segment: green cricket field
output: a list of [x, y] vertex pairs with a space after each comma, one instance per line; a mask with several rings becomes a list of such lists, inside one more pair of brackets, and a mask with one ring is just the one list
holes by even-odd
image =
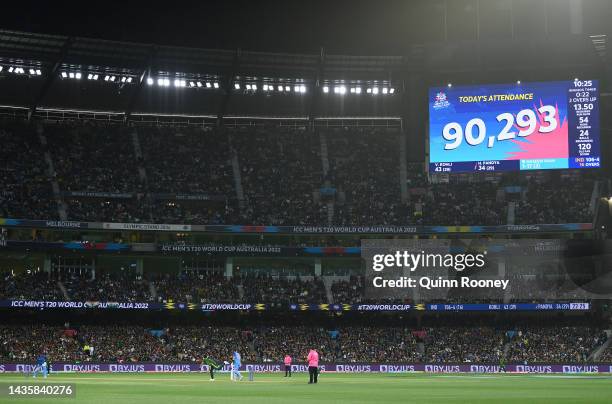
[[33, 379], [23, 374], [0, 374], [0, 384], [2, 391], [0, 402], [21, 404], [42, 402], [49, 397], [34, 398], [9, 396], [7, 392], [9, 385], [38, 384], [60, 384], [73, 383], [75, 387], [75, 398], [56, 398], [52, 402], [94, 403], [107, 404], [159, 404], [224, 403], [228, 404], [249, 403], [379, 403], [496, 403], [612, 403], [612, 375], [559, 375], [491, 374], [341, 374], [321, 373], [318, 384], [308, 385], [307, 380], [308, 375], [295, 373], [292, 378], [285, 378], [283, 374], [256, 374], [253, 381], [231, 382], [227, 373], [219, 373], [215, 382], [209, 381], [208, 374], [167, 373], [163, 374], [144, 373], [136, 374], [51, 374], [48, 379]]

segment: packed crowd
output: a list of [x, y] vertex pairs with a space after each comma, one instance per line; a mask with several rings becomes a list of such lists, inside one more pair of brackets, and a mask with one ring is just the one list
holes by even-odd
[[523, 328], [511, 335], [509, 348], [507, 354], [508, 362], [524, 362], [533, 363], [538, 361], [547, 362], [585, 362], [593, 351], [607, 340], [601, 330], [597, 330], [586, 327], [561, 327], [551, 334], [547, 328]]
[[33, 325], [0, 327], [0, 361], [32, 361], [42, 352], [46, 352], [51, 362], [67, 361], [94, 362], [166, 362], [199, 363], [207, 356], [222, 360], [229, 359], [233, 350], [240, 351], [244, 362], [279, 362], [288, 353], [296, 363], [303, 363], [308, 349], [315, 348], [320, 352], [322, 362], [343, 362], [354, 363], [375, 362], [398, 363], [414, 362], [445, 363], [584, 363], [595, 349], [607, 340], [602, 331], [585, 327], [571, 327], [529, 328], [507, 331], [490, 327], [441, 327], [412, 330], [399, 327], [341, 327], [328, 329], [316, 326], [282, 327], [242, 327], [185, 326], [155, 329], [148, 329], [138, 326], [124, 326], [114, 325], [77, 327], [67, 324], [63, 327]]
[[161, 302], [176, 301], [190, 303], [234, 303], [240, 301], [238, 288], [236, 283], [219, 274], [212, 274], [206, 275], [194, 273], [184, 272], [177, 276], [168, 274], [164, 275], [160, 275], [152, 279], [157, 293], [157, 300]]
[[[406, 196], [401, 197], [399, 132], [391, 129], [341, 129], [312, 132], [304, 128], [289, 128], [269, 126], [225, 129], [203, 128], [124, 128], [120, 126], [87, 123], [49, 124], [2, 122], [0, 133], [2, 143], [0, 174], [3, 188], [0, 194], [0, 207], [3, 217], [54, 219], [58, 217], [57, 198], [63, 198], [69, 219], [88, 221], [154, 222], [208, 224], [305, 225], [497, 225], [509, 222], [508, 201], [516, 202], [513, 218], [515, 224], [589, 222], [593, 219], [590, 204], [596, 175], [570, 172], [488, 177], [453, 177], [443, 183], [429, 178], [422, 163], [407, 163]], [[53, 195], [51, 183], [58, 181], [59, 195]], [[514, 188], [511, 194], [505, 192], [505, 187]]]
[[2, 217], [23, 218], [39, 218], [58, 219], [57, 205], [53, 196], [48, 174], [48, 168], [44, 156], [44, 150], [38, 138], [36, 127], [25, 128], [20, 125], [9, 123], [3, 123], [0, 128], [0, 175], [0, 213]]
[[240, 163], [242, 184], [247, 205], [244, 216], [245, 223], [259, 225], [314, 225], [327, 223], [327, 207], [320, 194], [323, 183], [321, 164], [319, 137], [304, 129], [249, 128], [232, 132], [230, 138]]
[[473, 363], [498, 363], [503, 356], [504, 344], [504, 334], [501, 332], [492, 328], [484, 327], [456, 328], [443, 327], [439, 328], [430, 328], [426, 330], [425, 341], [425, 357], [429, 361], [433, 362], [454, 363], [472, 362]]
[[326, 133], [326, 138], [328, 143], [330, 171], [329, 179], [338, 191], [336, 223], [340, 225], [374, 225], [387, 224], [392, 225], [407, 224], [406, 206], [400, 202], [399, 154], [399, 134], [397, 129], [387, 130], [362, 129], [358, 130], [340, 129]]
[[84, 301], [121, 302], [145, 302], [151, 300], [151, 294], [148, 282], [138, 275], [130, 271], [122, 271], [120, 272], [114, 272], [98, 273], [94, 279], [87, 274], [67, 273], [61, 277], [61, 281], [65, 288], [69, 298], [76, 301]]
[[88, 271], [56, 271], [49, 273], [39, 271], [14, 274], [8, 271], [0, 272], [0, 299], [31, 300], [135, 302], [229, 303], [266, 303], [272, 307], [287, 308], [289, 304], [319, 304], [324, 303], [347, 304], [384, 303], [516, 303], [575, 302], [589, 301], [591, 295], [570, 281], [565, 282], [558, 286], [559, 281], [547, 281], [551, 286], [540, 280], [517, 275], [509, 278], [510, 282], [507, 290], [501, 292], [496, 289], [481, 288], [476, 290], [459, 289], [449, 290], [447, 294], [437, 289], [426, 290], [422, 288], [409, 294], [403, 293], [381, 296], [375, 294], [367, 295], [364, 276], [335, 277], [315, 277], [304, 274], [303, 268], [295, 267], [295, 273], [284, 274], [274, 273], [279, 268], [269, 268], [259, 271], [254, 267], [228, 278], [219, 272], [198, 272], [186, 270], [178, 273], [152, 273], [141, 275], [132, 270], [96, 271], [95, 277]]
[[65, 299], [57, 283], [58, 279], [42, 271], [31, 271], [15, 276], [9, 271], [0, 271], [0, 300], [45, 300], [50, 301], [52, 300], [61, 301]]
[[244, 293], [244, 300], [250, 302], [267, 303], [275, 305], [286, 305], [290, 303], [322, 303], [327, 302], [326, 290], [322, 280], [320, 278], [316, 278], [305, 280], [298, 277], [294, 278], [279, 278], [263, 275], [256, 276], [244, 276], [242, 279], [242, 286]]

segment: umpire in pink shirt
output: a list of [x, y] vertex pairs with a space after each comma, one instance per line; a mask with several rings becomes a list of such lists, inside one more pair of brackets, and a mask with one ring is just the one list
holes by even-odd
[[289, 376], [290, 378], [291, 376], [291, 367], [292, 359], [290, 355], [288, 353], [284, 358], [285, 373], [285, 377]]
[[311, 349], [308, 354], [307, 358], [308, 362], [309, 378], [310, 376], [309, 384], [315, 383], [316, 384], [318, 380], [318, 371], [319, 355], [315, 349]]

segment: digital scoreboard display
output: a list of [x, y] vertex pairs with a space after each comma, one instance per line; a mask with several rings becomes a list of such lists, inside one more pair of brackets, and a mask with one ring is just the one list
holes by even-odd
[[599, 103], [598, 81], [594, 80], [565, 81], [429, 88], [429, 171], [435, 173], [530, 170], [580, 168], [600, 168], [599, 119]]

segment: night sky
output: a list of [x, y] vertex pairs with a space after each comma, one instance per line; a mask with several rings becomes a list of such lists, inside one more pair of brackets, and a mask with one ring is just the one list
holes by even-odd
[[[61, 34], [108, 39], [195, 47], [233, 49], [238, 47], [248, 50], [317, 53], [319, 46], [324, 46], [329, 53], [372, 55], [404, 54], [411, 44], [442, 40], [443, 0], [305, 0], [263, 1], [259, 0], [167, 2], [139, 1], [110, 2], [60, 1], [22, 1], [5, 2], [0, 17], [0, 28], [43, 33]], [[550, 10], [549, 21], [552, 31], [563, 33], [568, 25], [567, 9], [570, 0], [481, 0], [480, 15], [484, 17], [481, 26], [481, 31], [491, 38], [507, 36], [508, 7], [506, 2], [512, 1], [517, 35], [537, 36], [542, 35], [540, 17], [545, 7]], [[473, 20], [475, 0], [449, 0], [448, 30], [450, 39], [473, 39], [475, 31]], [[585, 32], [609, 31], [612, 18], [612, 0], [584, 0]]]

